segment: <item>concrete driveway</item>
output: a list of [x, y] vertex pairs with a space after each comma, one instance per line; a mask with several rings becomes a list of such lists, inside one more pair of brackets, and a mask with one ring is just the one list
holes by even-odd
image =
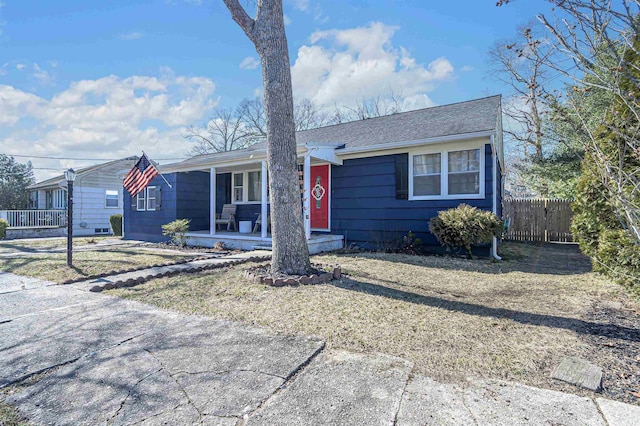
[[0, 386], [5, 403], [16, 406], [24, 417], [34, 424], [124, 424], [289, 425], [329, 424], [362, 425], [475, 424], [529, 424], [600, 425], [613, 425], [636, 424], [640, 416], [640, 407], [497, 381], [471, 381], [464, 388], [413, 375], [411, 364], [402, 359], [381, 354], [357, 354], [325, 349], [321, 338], [281, 336], [239, 324], [168, 312], [142, 304], [0, 272]]

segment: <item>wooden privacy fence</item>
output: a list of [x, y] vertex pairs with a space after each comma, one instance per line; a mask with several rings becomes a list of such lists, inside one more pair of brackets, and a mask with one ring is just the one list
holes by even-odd
[[504, 202], [504, 218], [509, 221], [509, 228], [503, 239], [522, 241], [533, 241], [546, 242], [550, 241], [563, 242], [570, 242], [574, 240], [570, 228], [573, 214], [571, 208], [572, 200], [552, 199], [511, 199]]

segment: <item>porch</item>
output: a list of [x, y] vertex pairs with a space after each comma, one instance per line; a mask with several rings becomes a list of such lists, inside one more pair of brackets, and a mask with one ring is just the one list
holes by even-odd
[[[192, 232], [188, 233], [188, 244], [211, 247], [219, 240], [229, 247], [241, 249], [266, 248], [271, 246], [272, 242], [269, 225], [270, 211], [268, 187], [268, 171], [266, 159], [257, 154], [234, 161], [224, 161], [206, 168], [198, 167], [195, 171], [207, 173], [186, 183], [184, 193], [194, 194], [194, 198], [188, 202], [189, 210], [177, 215], [192, 218]], [[331, 234], [331, 165], [342, 165], [341, 160], [336, 157], [334, 151], [338, 144], [308, 144], [306, 153], [298, 156], [298, 175], [305, 232], [310, 253], [339, 249], [343, 247], [344, 236]], [[242, 223], [251, 225], [249, 229], [258, 232], [233, 232], [218, 230], [215, 221], [216, 215], [223, 211], [224, 207], [233, 205], [235, 226], [227, 228], [242, 231]], [[198, 195], [203, 201], [202, 192], [195, 195], [196, 187], [201, 191], [204, 177], [208, 178], [208, 205], [198, 204], [199, 215], [194, 214]], [[204, 210], [208, 207], [208, 223], [204, 223]], [[189, 178], [185, 177], [181, 178], [185, 183]]]
[[6, 235], [7, 239], [20, 238], [49, 237], [66, 236], [67, 211], [58, 209], [49, 209], [47, 210], [0, 210], [0, 219], [4, 219], [8, 222], [8, 226]]
[[[221, 242], [227, 247], [244, 250], [263, 249], [270, 249], [272, 244], [271, 234], [267, 232], [266, 237], [259, 233], [244, 233], [229, 231], [218, 231], [213, 235], [207, 230], [201, 231], [193, 231], [186, 234], [188, 238], [187, 244], [195, 246], [214, 247], [217, 242]], [[312, 233], [307, 240], [310, 254], [314, 254], [322, 252], [335, 250], [343, 248], [344, 241], [344, 236], [324, 233]]]

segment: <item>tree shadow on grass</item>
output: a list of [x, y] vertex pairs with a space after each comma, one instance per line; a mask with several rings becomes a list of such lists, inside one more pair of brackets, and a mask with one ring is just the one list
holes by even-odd
[[565, 275], [578, 275], [590, 273], [592, 269], [591, 260], [582, 254], [576, 244], [565, 244], [543, 243], [534, 244], [526, 243], [509, 243], [505, 248], [504, 261], [493, 261], [487, 258], [467, 259], [461, 256], [393, 254], [377, 252], [363, 252], [343, 254], [338, 254], [339, 257], [355, 258], [359, 257], [373, 259], [377, 259], [391, 262], [446, 270], [483, 273], [488, 274], [502, 274], [510, 272], [520, 272], [536, 274]]
[[502, 308], [497, 308], [466, 302], [449, 300], [445, 298], [423, 295], [370, 283], [358, 281], [343, 277], [343, 279], [331, 281], [331, 284], [339, 288], [371, 295], [380, 296], [392, 299], [470, 315], [500, 319], [508, 319], [522, 324], [570, 330], [579, 334], [599, 336], [629, 341], [640, 342], [640, 329], [621, 326], [612, 324], [592, 322], [579, 319], [552, 315], [534, 313]]

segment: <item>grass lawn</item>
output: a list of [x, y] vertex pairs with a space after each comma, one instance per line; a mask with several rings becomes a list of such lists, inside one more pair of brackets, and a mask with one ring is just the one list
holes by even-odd
[[5, 404], [0, 401], [0, 425], [5, 426], [25, 426], [29, 423], [24, 422], [18, 413], [16, 409], [9, 405]]
[[[59, 238], [31, 239], [25, 240], [18, 239], [14, 240], [0, 240], [0, 254], [6, 253], [27, 252], [38, 250], [44, 250], [61, 249], [66, 248], [67, 241], [66, 237], [61, 237]], [[121, 237], [107, 236], [96, 236], [94, 237], [77, 237], [73, 238], [74, 247], [83, 246], [90, 246], [105, 240], [114, 240], [121, 239]]]
[[164, 253], [145, 250], [138, 250], [134, 248], [111, 248], [100, 250], [73, 252], [73, 268], [66, 265], [66, 253], [39, 254], [31, 256], [9, 257], [0, 257], [0, 271], [8, 272], [21, 275], [45, 279], [59, 283], [69, 279], [75, 279], [116, 270], [120, 270], [176, 261], [181, 259], [194, 257], [193, 255], [187, 254]]
[[[358, 352], [382, 352], [406, 358], [414, 363], [416, 371], [442, 381], [459, 382], [468, 377], [498, 378], [518, 381], [537, 386], [579, 392], [576, 388], [551, 380], [548, 375], [563, 356], [580, 356], [605, 368], [605, 386], [611, 385], [609, 397], [639, 403], [629, 391], [640, 391], [637, 361], [640, 357], [639, 331], [623, 322], [640, 320], [640, 305], [628, 297], [621, 287], [590, 271], [590, 261], [578, 253], [576, 246], [507, 244], [503, 248], [505, 262], [438, 257], [423, 257], [397, 254], [367, 253], [315, 256], [311, 261], [340, 264], [347, 276], [328, 284], [275, 288], [247, 281], [243, 276], [246, 265], [208, 272], [153, 280], [141, 286], [114, 290], [109, 293], [174, 310], [259, 325], [283, 334], [308, 334], [322, 337], [330, 348], [340, 348]], [[615, 321], [621, 314], [623, 323], [602, 327], [601, 322]], [[626, 379], [620, 381], [616, 374], [627, 374]]]

